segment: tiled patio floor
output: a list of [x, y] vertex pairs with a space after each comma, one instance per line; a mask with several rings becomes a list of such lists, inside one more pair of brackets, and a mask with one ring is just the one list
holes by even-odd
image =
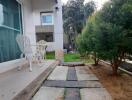
[[[56, 65], [55, 64], [56, 61], [52, 60], [47, 60], [49, 61], [46, 61], [40, 65], [39, 66], [36, 64], [33, 65], [33, 71], [31, 72], [29, 72], [29, 68], [25, 67], [27, 68], [20, 70], [22, 71], [17, 71], [19, 70], [15, 69], [9, 72], [1, 74], [0, 77], [0, 100], [11, 100], [15, 97], [26, 88], [35, 80], [43, 73], [46, 71], [48, 72], [45, 74], [49, 74], [48, 71], [48, 70], [52, 71], [50, 70], [54, 70], [53, 69], [52, 65]], [[52, 69], [51, 69], [48, 67], [52, 67]], [[27, 96], [26, 100], [29, 98]], [[20, 99], [18, 100], [22, 100], [24, 99]]]

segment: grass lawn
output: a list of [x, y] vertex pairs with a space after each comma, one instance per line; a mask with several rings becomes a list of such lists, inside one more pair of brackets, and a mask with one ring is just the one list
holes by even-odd
[[[67, 62], [81, 62], [93, 64], [94, 62], [92, 59], [88, 58], [82, 58], [81, 59], [80, 54], [76, 53], [67, 53], [69, 54], [64, 54], [64, 61]], [[55, 52], [47, 52], [46, 57], [48, 59], [55, 59]]]
[[80, 62], [81, 61], [80, 56], [80, 54], [76, 53], [67, 53], [69, 54], [64, 54], [64, 61], [67, 62]]
[[46, 55], [46, 59], [55, 59], [55, 52], [47, 52]]

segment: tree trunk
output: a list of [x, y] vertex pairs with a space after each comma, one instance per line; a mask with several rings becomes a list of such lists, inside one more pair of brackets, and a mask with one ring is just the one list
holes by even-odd
[[118, 55], [120, 56], [115, 57], [113, 60], [112, 68], [113, 70], [113, 75], [118, 75], [118, 71], [117, 73], [119, 65], [122, 63], [122, 59], [123, 59], [125, 55], [124, 56], [124, 52], [122, 52]]
[[114, 65], [112, 67], [113, 71], [113, 75], [116, 76], [118, 75], [118, 71], [117, 73], [118, 69], [118, 66]]
[[93, 65], [97, 66], [99, 61], [98, 57], [97, 59], [97, 55], [98, 54], [94, 53], [94, 60], [95, 64]]
[[97, 66], [98, 65], [98, 61], [96, 60], [94, 65]]
[[119, 61], [118, 60], [114, 60], [114, 63], [112, 64], [113, 74], [115, 76], [119, 75], [118, 74]]

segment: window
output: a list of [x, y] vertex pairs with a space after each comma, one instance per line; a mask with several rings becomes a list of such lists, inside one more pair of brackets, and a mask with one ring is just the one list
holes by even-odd
[[53, 42], [54, 41], [53, 38], [53, 33], [47, 32], [49, 33], [37, 33], [36, 38], [37, 36], [37, 41], [44, 40], [48, 42]]
[[52, 14], [42, 13], [41, 16], [41, 21], [42, 25], [53, 25], [53, 15]]
[[43, 23], [52, 23], [52, 16], [50, 15], [44, 15], [46, 16], [42, 16], [43, 20]]
[[21, 14], [21, 5], [15, 0], [0, 0], [0, 63], [3, 62], [13, 60], [20, 58], [20, 55], [21, 53], [16, 41], [16, 38], [17, 34], [23, 33], [22, 32], [22, 23], [21, 19], [22, 21]]

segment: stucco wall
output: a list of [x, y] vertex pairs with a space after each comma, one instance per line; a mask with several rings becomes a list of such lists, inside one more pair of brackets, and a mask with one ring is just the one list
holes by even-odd
[[[36, 42], [36, 36], [35, 29], [35, 25], [41, 25], [40, 14], [40, 12], [51, 11], [53, 11], [54, 21], [54, 42], [55, 46], [54, 47], [55, 51], [62, 51], [63, 53], [63, 27], [62, 10], [62, 5], [61, 0], [58, 0], [58, 2], [59, 3], [55, 4], [54, 0], [24, 0], [23, 7], [24, 15], [23, 13], [24, 17], [24, 28], [26, 35], [30, 37], [32, 45], [33, 44], [37, 43]], [[55, 6], [56, 7], [60, 8], [57, 10], [55, 10]], [[58, 55], [57, 53], [56, 55]]]
[[32, 0], [33, 9], [34, 23], [36, 25], [41, 25], [40, 12], [51, 11], [53, 11], [53, 7], [55, 3], [54, 4], [53, 0]]
[[58, 0], [59, 3], [55, 5], [60, 9], [58, 11], [54, 11], [54, 33], [55, 43], [55, 47], [56, 51], [58, 49], [63, 49], [63, 24], [62, 13], [62, 9], [61, 0]]
[[[31, 44], [36, 44], [35, 26], [35, 24], [40, 24], [40, 18], [39, 16], [41, 11], [53, 10], [54, 8], [53, 4], [53, 0], [32, 0], [33, 1], [29, 0], [17, 0], [18, 2], [22, 4], [23, 26], [24, 34], [28, 36], [30, 38]], [[55, 6], [59, 6], [59, 11], [54, 11], [55, 21], [54, 35], [55, 41], [56, 42], [50, 44], [56, 44], [54, 45], [50, 45], [54, 48], [55, 46], [56, 54], [56, 59], [59, 58], [62, 60], [63, 58], [63, 30], [62, 13], [62, 9], [60, 0], [58, 0], [60, 4]], [[19, 59], [17, 60], [1, 63], [0, 66], [0, 73], [2, 73], [17, 67], [19, 66], [25, 62], [27, 62], [24, 59], [22, 60]], [[35, 52], [35, 47], [33, 49]], [[50, 2], [52, 1], [52, 3]], [[34, 15], [35, 13], [35, 17]]]
[[[30, 38], [30, 40], [31, 44], [35, 45], [36, 43], [35, 27], [34, 23], [33, 20], [34, 22], [33, 16], [33, 12], [31, 0], [24, 0], [24, 2], [22, 4], [23, 20], [23, 24], [24, 34]], [[33, 47], [33, 51], [35, 51], [35, 47]]]
[[60, 9], [56, 10], [58, 11], [54, 10], [54, 33], [55, 45], [55, 49], [56, 59], [63, 61], [63, 26], [62, 11], [62, 5], [61, 0], [58, 0], [58, 4], [54, 5], [56, 6]]
[[[60, 49], [63, 50], [63, 27], [62, 12], [62, 5], [61, 0], [58, 0], [58, 4], [55, 4], [54, 0], [32, 0], [33, 10], [34, 24], [37, 25], [41, 25], [40, 12], [42, 12], [53, 11], [54, 23], [54, 40], [55, 44], [54, 42], [55, 45], [53, 49], [49, 49], [52, 50], [56, 50]], [[57, 11], [56, 12], [55, 7], [59, 7], [59, 10]]]

